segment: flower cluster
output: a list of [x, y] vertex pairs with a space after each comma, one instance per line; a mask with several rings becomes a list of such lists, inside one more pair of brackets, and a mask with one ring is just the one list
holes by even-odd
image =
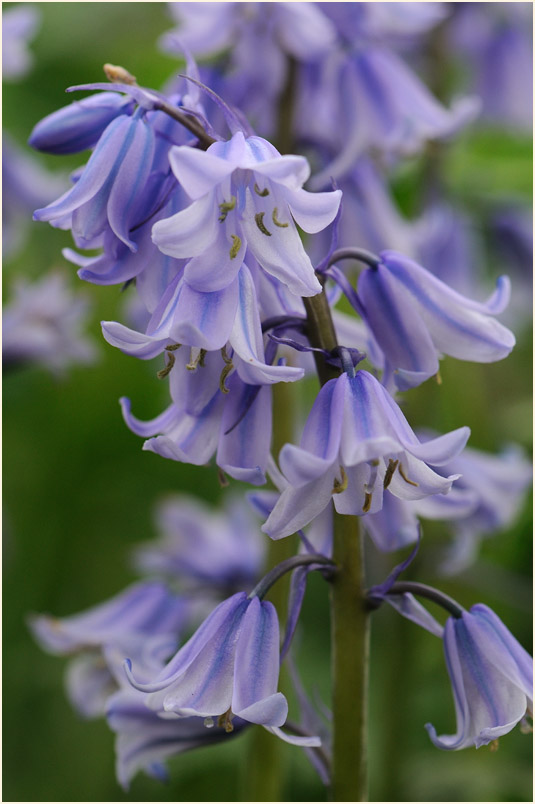
[[[68, 675], [69, 698], [86, 717], [105, 715], [117, 736], [117, 776], [125, 788], [139, 768], [161, 778], [167, 756], [227, 738], [255, 724], [308, 751], [321, 747], [320, 729], [305, 702], [301, 724], [287, 723], [288, 701], [279, 688], [279, 668], [291, 645], [310, 570], [321, 570], [327, 580], [347, 570], [333, 547], [333, 517], [355, 516], [381, 552], [393, 551], [421, 540], [419, 517], [449, 521], [457, 539], [443, 569], [462, 568], [474, 557], [479, 540], [512, 520], [531, 476], [523, 454], [514, 450], [498, 459], [464, 447], [471, 432], [465, 425], [442, 435], [417, 434], [400, 408], [399, 395], [437, 377], [442, 356], [479, 363], [502, 361], [516, 344], [513, 332], [497, 320], [510, 300], [510, 280], [502, 275], [488, 301], [474, 273], [456, 283], [453, 269], [465, 265], [461, 217], [437, 199], [416, 222], [402, 219], [391, 199], [380, 168], [450, 138], [476, 115], [481, 103], [473, 97], [457, 98], [449, 109], [434, 97], [401, 55], [449, 15], [443, 4], [392, 4], [390, 3], [170, 4], [179, 27], [160, 39], [164, 51], [186, 56], [188, 72], [161, 91], [142, 87], [124, 68], [105, 65], [108, 81], [69, 88], [96, 92], [40, 120], [29, 137], [33, 148], [56, 155], [92, 151], [63, 194], [34, 212], [34, 219], [71, 232], [76, 249], [63, 250], [82, 280], [97, 285], [121, 285], [136, 293], [143, 324], [102, 321], [104, 339], [130, 357], [147, 360], [164, 357], [156, 376], [169, 387], [170, 404], [149, 422], [137, 419], [126, 396], [120, 400], [124, 422], [144, 440], [143, 449], [181, 463], [204, 466], [215, 458], [222, 486], [229, 478], [262, 487], [269, 479], [277, 490], [250, 495], [272, 541], [299, 534], [300, 553], [262, 575], [266, 554], [253, 517], [236, 498], [222, 515], [183, 497], [166, 501], [158, 511], [159, 542], [138, 547], [132, 560], [145, 579], [93, 610], [64, 620], [34, 617], [31, 630], [45, 648], [59, 655], [75, 654]], [[408, 558], [379, 587], [355, 590], [371, 609], [384, 601], [443, 639], [458, 717], [458, 734], [441, 738], [428, 726], [433, 744], [449, 750], [485, 744], [512, 729], [529, 711], [529, 657], [493, 612], [479, 603], [468, 613], [430, 587], [396, 581]], [[315, 366], [321, 383], [303, 428], [274, 456], [273, 428], [281, 414], [274, 406], [273, 385], [300, 382]], [[264, 594], [285, 572], [293, 572], [282, 647], [277, 610]], [[431, 596], [452, 614], [443, 629], [415, 600], [412, 593]], [[314, 761], [324, 779], [330, 774], [327, 737]], [[193, 57], [212, 59], [199, 69]], [[456, 241], [444, 257], [443, 241]], [[296, 677], [299, 698], [306, 698]]]

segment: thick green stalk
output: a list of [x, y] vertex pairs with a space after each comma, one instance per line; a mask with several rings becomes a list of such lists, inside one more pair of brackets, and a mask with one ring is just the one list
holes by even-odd
[[[369, 643], [369, 610], [366, 603], [365, 592], [362, 537], [357, 518], [334, 513], [334, 529], [333, 558], [338, 569], [332, 580], [331, 595], [331, 643], [333, 734], [332, 765], [332, 797], [334, 801], [367, 801], [367, 718]], [[330, 351], [338, 345], [326, 294], [322, 293], [304, 300], [310, 344]], [[316, 364], [321, 385], [340, 373], [317, 355]]]
[[332, 797], [334, 801], [367, 801], [367, 716], [369, 645], [369, 613], [365, 608], [362, 536], [359, 532], [359, 520], [355, 517], [334, 513], [334, 535], [333, 558], [339, 569], [332, 579], [331, 594], [331, 638], [333, 733], [332, 766]]

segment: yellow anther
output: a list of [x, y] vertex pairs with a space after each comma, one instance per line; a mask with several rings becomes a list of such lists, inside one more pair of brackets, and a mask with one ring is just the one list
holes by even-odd
[[438, 371], [435, 375], [435, 379], [437, 383], [437, 385], [442, 385], [442, 378], [440, 372]]
[[234, 729], [232, 722], [232, 715], [230, 707], [225, 713], [219, 716], [217, 724], [220, 727], [224, 727], [227, 733], [231, 733]]
[[266, 197], [269, 193], [269, 189], [267, 187], [262, 190], [261, 191], [256, 182], [254, 185], [254, 190], [257, 194], [258, 195], [262, 197]]
[[399, 462], [398, 460], [389, 459], [389, 463], [384, 477], [383, 486], [385, 490], [387, 489], [390, 484], [395, 471], [397, 466]]
[[218, 219], [220, 222], [224, 222], [229, 212], [235, 208], [236, 204], [236, 198], [233, 194], [230, 201], [228, 202], [225, 201], [219, 204], [219, 208], [221, 213]]
[[233, 242], [233, 246], [230, 248], [229, 255], [232, 260], [236, 257], [241, 247], [241, 238], [234, 234], [231, 235]]
[[405, 473], [405, 472], [401, 463], [399, 463], [398, 470], [400, 474], [404, 481], [410, 485], [417, 487], [420, 485], [417, 482], [410, 480]]
[[278, 227], [282, 228], [286, 228], [290, 225], [288, 223], [284, 223], [279, 221], [277, 217], [278, 212], [278, 208], [276, 206], [273, 210], [272, 215], [272, 219], [274, 224]]
[[335, 476], [333, 488], [331, 494], [337, 494], [341, 493], [347, 489], [348, 483], [348, 479], [344, 467], [340, 464], [341, 482]]
[[500, 740], [496, 739], [489, 743], [489, 748], [490, 752], [494, 752], [498, 751], [499, 747], [499, 741]]
[[221, 347], [221, 354], [223, 359], [226, 364], [232, 364], [232, 358], [230, 358], [227, 354], [226, 350], [226, 346]]
[[259, 213], [255, 214], [255, 221], [260, 231], [267, 236], [271, 236], [271, 232], [266, 228], [263, 222], [264, 212]]
[[169, 352], [173, 352], [181, 348], [181, 344], [175, 343], [177, 344], [172, 344], [165, 347], [165, 350]]
[[122, 83], [130, 85], [136, 85], [137, 79], [124, 68], [120, 66], [107, 63], [102, 66], [108, 80], [113, 83]]
[[363, 513], [367, 513], [370, 509], [372, 501], [372, 493], [366, 492], [365, 493], [365, 499], [363, 507], [362, 508]]

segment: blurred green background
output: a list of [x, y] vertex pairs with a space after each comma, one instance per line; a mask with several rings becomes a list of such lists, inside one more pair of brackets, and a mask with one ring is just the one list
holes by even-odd
[[[82, 289], [92, 304], [91, 330], [101, 357], [93, 367], [74, 367], [62, 381], [37, 368], [17, 371], [4, 379], [4, 801], [166, 801], [249, 800], [242, 787], [252, 733], [228, 743], [171, 760], [169, 786], [139, 775], [126, 795], [114, 779], [113, 736], [104, 721], [83, 722], [71, 709], [62, 691], [63, 660], [42, 653], [30, 637], [24, 622], [29, 612], [74, 613], [114, 595], [133, 579], [126, 556], [133, 545], [154, 535], [152, 509], [159, 496], [174, 491], [190, 491], [214, 502], [221, 496], [215, 469], [184, 466], [141, 451], [141, 440], [124, 427], [116, 400], [124, 394], [132, 399], [135, 413], [143, 419], [160, 412], [166, 403], [167, 387], [154, 379], [157, 366], [127, 357], [101, 340], [99, 320], [123, 318], [121, 290], [83, 285], [61, 255], [61, 247], [71, 246], [69, 234], [32, 222], [22, 250], [4, 265], [5, 300], [15, 276], [36, 278], [56, 266], [72, 278], [72, 287]], [[449, 754], [434, 750], [423, 727], [430, 720], [441, 734], [454, 730], [454, 709], [440, 642], [388, 610], [374, 614], [372, 635], [370, 741], [371, 801], [531, 801], [531, 740], [517, 730], [501, 740], [497, 753], [484, 748]], [[31, 46], [36, 65], [24, 79], [3, 86], [4, 127], [22, 144], [37, 121], [70, 100], [63, 94], [67, 85], [102, 80], [102, 63], [110, 62], [128, 67], [142, 85], [158, 87], [178, 68], [176, 62], [155, 50], [156, 37], [171, 26], [163, 3], [46, 3], [37, 5], [43, 22]], [[509, 360], [489, 366], [460, 363], [447, 359], [442, 363], [442, 387], [429, 382], [408, 396], [406, 410], [411, 423], [444, 431], [467, 423], [472, 429], [471, 446], [494, 451], [511, 440], [531, 448], [531, 339], [526, 329], [517, 332], [519, 343]], [[528, 650], [531, 638], [531, 506], [528, 501], [514, 528], [485, 543], [480, 562], [454, 580], [434, 579], [432, 567], [448, 537], [442, 525], [426, 526], [425, 547], [408, 575], [439, 586], [467, 607], [480, 600], [493, 607]], [[462, 135], [447, 151], [449, 190], [469, 208], [490, 191], [531, 199], [531, 142], [502, 132], [475, 130]], [[324, 701], [329, 701], [328, 593], [321, 578], [311, 578], [299, 635], [299, 662], [307, 688], [317, 686]], [[281, 748], [284, 800], [326, 801], [326, 793], [301, 750], [285, 745]], [[399, 172], [395, 188], [400, 204], [409, 211], [417, 194], [422, 162], [414, 159]], [[370, 580], [377, 583], [397, 561], [397, 556], [378, 556], [370, 545]], [[83, 156], [59, 158], [42, 156], [42, 164], [64, 172], [83, 163]], [[508, 268], [494, 264], [489, 256], [490, 275]]]

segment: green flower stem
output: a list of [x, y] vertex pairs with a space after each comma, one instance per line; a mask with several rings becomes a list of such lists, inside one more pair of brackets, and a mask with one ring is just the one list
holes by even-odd
[[358, 518], [334, 513], [333, 559], [340, 568], [331, 580], [331, 652], [333, 695], [332, 699], [333, 719], [332, 782], [332, 797], [334, 801], [367, 801], [367, 719], [369, 640], [369, 612], [366, 605], [363, 566], [363, 547]]
[[[367, 801], [367, 716], [369, 645], [369, 609], [367, 605], [363, 566], [363, 546], [357, 518], [334, 513], [334, 532], [333, 557], [337, 570], [331, 581], [331, 639], [333, 734], [332, 765], [332, 800], [337, 801]], [[331, 351], [338, 345], [325, 291], [315, 296], [304, 299], [311, 345]], [[326, 364], [322, 355], [317, 355], [316, 364], [321, 384], [339, 375], [339, 371]]]

